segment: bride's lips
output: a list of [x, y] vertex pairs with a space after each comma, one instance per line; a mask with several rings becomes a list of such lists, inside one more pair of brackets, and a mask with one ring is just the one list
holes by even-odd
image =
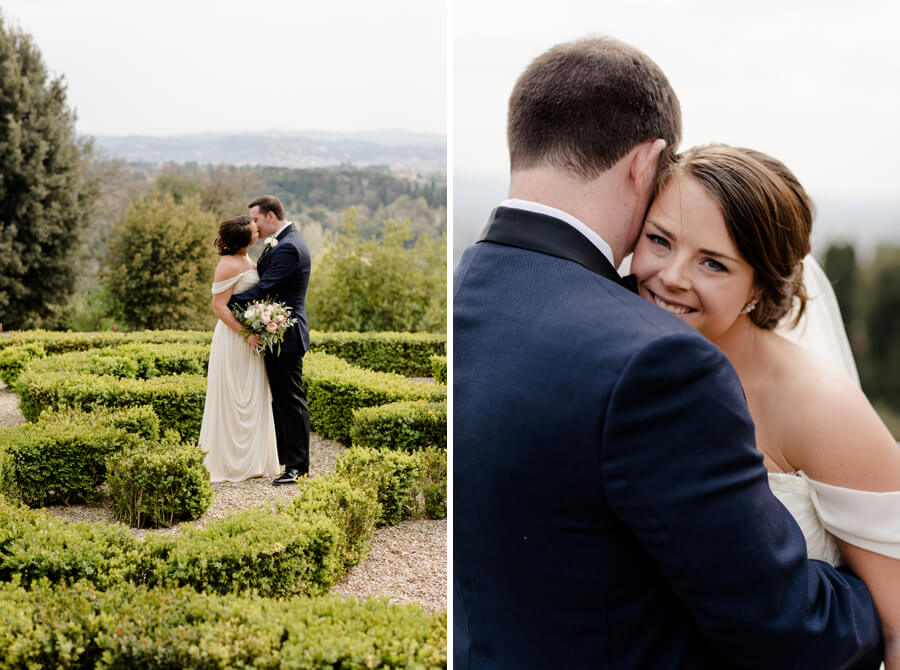
[[664, 299], [649, 289], [647, 291], [651, 297], [652, 301], [658, 306], [675, 315], [682, 315], [696, 311], [696, 309], [683, 304]]

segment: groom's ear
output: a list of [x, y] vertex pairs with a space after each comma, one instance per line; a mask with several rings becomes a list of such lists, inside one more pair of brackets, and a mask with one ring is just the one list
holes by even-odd
[[636, 146], [632, 151], [632, 159], [630, 165], [629, 174], [635, 195], [640, 196], [647, 188], [652, 186], [656, 177], [659, 158], [666, 145], [666, 141], [660, 138], [652, 141], [646, 141]]

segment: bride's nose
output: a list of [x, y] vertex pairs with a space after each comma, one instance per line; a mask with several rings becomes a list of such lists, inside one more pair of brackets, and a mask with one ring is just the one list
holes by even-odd
[[691, 286], [687, 260], [676, 257], [668, 260], [662, 269], [659, 271], [658, 276], [665, 287], [672, 290], [688, 290]]

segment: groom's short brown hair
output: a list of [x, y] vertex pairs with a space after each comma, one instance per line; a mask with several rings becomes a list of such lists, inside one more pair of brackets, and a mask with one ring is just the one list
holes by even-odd
[[273, 212], [279, 221], [283, 221], [285, 218], [284, 208], [281, 202], [277, 197], [271, 195], [267, 195], [258, 198], [249, 203], [248, 209], [258, 206], [260, 212], [264, 215], [269, 212]]
[[584, 178], [592, 179], [612, 166], [635, 146], [647, 140], [664, 139], [667, 145], [660, 162], [661, 169], [671, 161], [681, 136], [681, 114], [679, 101], [662, 71], [648, 56], [633, 47], [608, 37], [591, 37], [555, 46], [534, 60], [519, 78], [509, 99], [508, 134], [511, 170], [546, 164], [566, 169]]

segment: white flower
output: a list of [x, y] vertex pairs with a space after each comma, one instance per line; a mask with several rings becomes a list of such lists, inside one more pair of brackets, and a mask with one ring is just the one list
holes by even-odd
[[244, 318], [249, 320], [250, 319], [254, 316], [254, 313], [252, 309], [247, 309], [244, 314]]
[[265, 239], [264, 244], [265, 242], [265, 248], [268, 249], [274, 248], [278, 244], [278, 240], [273, 236], [270, 236]]

